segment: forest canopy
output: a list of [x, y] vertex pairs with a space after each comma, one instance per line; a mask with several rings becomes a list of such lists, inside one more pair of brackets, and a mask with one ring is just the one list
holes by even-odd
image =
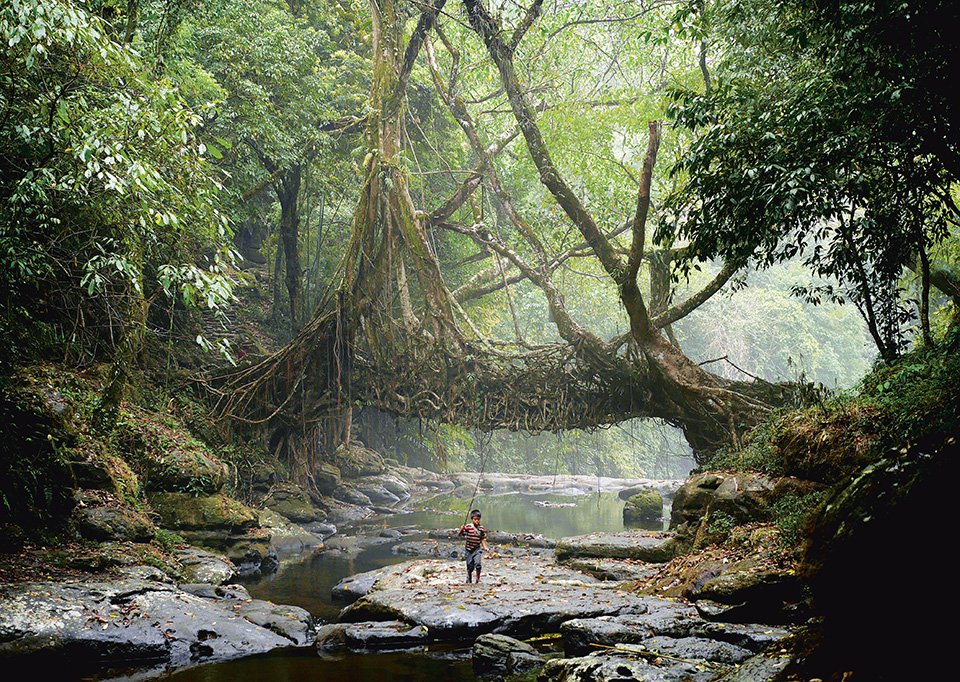
[[[604, 426], [639, 417], [682, 428], [697, 454], [735, 442], [766, 412], [799, 399], [810, 379], [832, 387], [853, 385], [874, 358], [890, 361], [911, 346], [936, 344], [957, 317], [957, 143], [953, 108], [956, 9], [951, 2], [801, 3], [788, 0], [517, 2], [510, 0], [419, 1], [129, 0], [16, 0], [0, 8], [0, 254], [4, 306], [1, 359], [6, 366], [53, 354], [79, 364], [108, 362], [114, 370], [100, 413], [107, 430], [127, 382], [158, 345], [200, 344], [241, 365], [236, 416], [282, 433], [288, 458], [302, 457], [290, 433], [301, 417], [323, 432], [325, 449], [350, 438], [354, 406], [445, 425], [435, 432], [454, 442], [459, 428], [544, 430]], [[216, 353], [197, 363], [208, 368], [219, 362]]]

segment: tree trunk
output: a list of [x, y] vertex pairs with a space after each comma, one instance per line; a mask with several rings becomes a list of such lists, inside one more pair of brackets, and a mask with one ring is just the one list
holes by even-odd
[[277, 184], [277, 194], [281, 209], [280, 234], [280, 247], [283, 251], [285, 266], [284, 280], [287, 292], [292, 332], [299, 328], [302, 318], [303, 305], [302, 294], [302, 277], [299, 253], [299, 236], [300, 220], [298, 204], [302, 173], [300, 164], [294, 164], [282, 175]]

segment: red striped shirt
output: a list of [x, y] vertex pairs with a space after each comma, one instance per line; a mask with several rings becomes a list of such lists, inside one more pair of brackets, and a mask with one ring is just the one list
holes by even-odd
[[475, 525], [471, 523], [462, 527], [459, 534], [465, 536], [465, 545], [466, 551], [471, 552], [480, 547], [482, 541], [486, 536], [486, 531], [483, 525]]

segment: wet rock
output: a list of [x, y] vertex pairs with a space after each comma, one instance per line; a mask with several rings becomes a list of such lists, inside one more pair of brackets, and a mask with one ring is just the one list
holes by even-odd
[[524, 642], [508, 636], [493, 634], [486, 634], [477, 638], [472, 648], [472, 664], [474, 672], [479, 675], [504, 675], [521, 674], [543, 666], [545, 660], [535, 648]]
[[237, 570], [235, 565], [225, 557], [194, 548], [176, 550], [174, 554], [183, 567], [181, 571], [186, 581], [192, 583], [206, 583], [218, 585], [231, 581], [237, 577]]
[[380, 537], [391, 539], [397, 539], [402, 538], [404, 534], [400, 530], [396, 529], [383, 529], [379, 534]]
[[334, 535], [338, 532], [337, 526], [332, 523], [326, 522], [316, 522], [304, 525], [304, 530], [321, 538], [321, 539], [325, 539]]
[[669, 534], [647, 531], [625, 531], [612, 533], [597, 533], [561, 539], [557, 542], [556, 553], [558, 560], [564, 560], [570, 558], [605, 558], [634, 559], [654, 563], [660, 563], [668, 561], [673, 557], [676, 550], [676, 540]]
[[374, 517], [375, 513], [370, 507], [368, 502], [364, 504], [353, 504], [334, 497], [324, 497], [321, 504], [327, 513], [327, 522], [334, 524], [348, 524]]
[[291, 522], [284, 517], [274, 511], [268, 509], [259, 511], [260, 525], [270, 533], [270, 545], [278, 554], [285, 555], [297, 553], [307, 550], [315, 550], [323, 547], [323, 537], [307, 530], [301, 526]]
[[34, 660], [50, 665], [57, 661], [67, 661], [75, 672], [87, 667], [100, 668], [113, 663], [165, 663], [174, 668], [205, 660], [219, 660], [265, 652], [278, 647], [306, 644], [310, 637], [295, 633], [308, 616], [293, 607], [282, 609], [282, 635], [254, 621], [261, 620], [269, 627], [274, 622], [263, 615], [271, 609], [258, 604], [251, 606], [242, 601], [201, 598], [161, 583], [126, 579], [107, 583], [48, 583], [0, 586], [0, 656], [35, 656]]
[[632, 524], [660, 520], [663, 515], [663, 500], [659, 492], [653, 489], [647, 489], [633, 495], [627, 499], [623, 512], [624, 524]]
[[428, 633], [424, 628], [397, 621], [375, 621], [345, 624], [341, 623], [326, 625], [319, 628], [316, 637], [316, 645], [321, 651], [354, 650], [362, 650], [407, 649], [427, 645]]
[[404, 479], [392, 469], [385, 474], [366, 478], [367, 482], [378, 485], [396, 497], [400, 500], [408, 499], [411, 495], [411, 484]]
[[600, 580], [621, 581], [634, 581], [643, 580], [650, 577], [658, 572], [659, 565], [636, 560], [622, 559], [589, 559], [569, 558], [562, 563], [576, 570], [592, 575]]
[[296, 606], [275, 604], [264, 600], [251, 599], [247, 598], [233, 602], [233, 610], [236, 614], [250, 622], [274, 633], [288, 640], [290, 644], [300, 647], [312, 644], [315, 638], [312, 616], [305, 610]]
[[629, 652], [595, 652], [585, 657], [557, 659], [549, 660], [538, 676], [538, 682], [595, 682], [630, 681], [635, 680], [645, 682], [708, 682], [716, 675], [716, 671], [704, 670], [694, 664], [668, 661], [663, 658], [661, 664], [654, 664]]
[[154, 538], [156, 531], [155, 525], [143, 514], [118, 503], [108, 504], [100, 504], [96, 501], [92, 501], [76, 507], [70, 515], [75, 526], [82, 537], [94, 540], [148, 542]]
[[394, 566], [390, 566], [353, 575], [343, 579], [334, 586], [331, 591], [331, 596], [334, 601], [349, 603], [353, 602], [369, 593], [378, 579], [385, 577], [400, 570]]

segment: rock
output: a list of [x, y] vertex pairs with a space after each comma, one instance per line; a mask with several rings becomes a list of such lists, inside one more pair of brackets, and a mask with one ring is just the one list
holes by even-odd
[[168, 575], [156, 567], [147, 565], [134, 565], [120, 567], [115, 571], [120, 575], [129, 578], [145, 581], [151, 581], [169, 584], [173, 584], [173, 579]]
[[341, 472], [339, 468], [333, 464], [326, 462], [321, 462], [314, 472], [314, 479], [317, 490], [321, 495], [330, 495], [339, 487], [341, 480]]
[[194, 548], [175, 550], [174, 555], [183, 567], [181, 571], [186, 581], [192, 583], [207, 583], [217, 585], [226, 583], [234, 579], [237, 575], [236, 566], [226, 558], [209, 552]]
[[654, 563], [660, 563], [668, 561], [673, 557], [676, 550], [676, 543], [672, 535], [649, 531], [626, 531], [611, 533], [597, 533], [561, 539], [556, 545], [556, 554], [559, 561], [571, 558], [605, 558], [634, 559]]
[[410, 484], [392, 470], [388, 470], [385, 474], [369, 477], [365, 481], [376, 484], [396, 497], [400, 500], [405, 500], [411, 497]]
[[574, 569], [592, 575], [600, 580], [623, 581], [634, 581], [643, 580], [650, 577], [658, 572], [660, 566], [636, 560], [622, 559], [605, 559], [569, 558], [562, 563]]
[[224, 463], [198, 445], [187, 443], [168, 443], [160, 441], [151, 445], [145, 445], [146, 451], [141, 457], [146, 469], [146, 488], [151, 491], [183, 492], [193, 495], [202, 494], [210, 495], [219, 492], [223, 487], [227, 479], [228, 469]]
[[263, 502], [263, 506], [279, 514], [296, 523], [307, 523], [326, 520], [326, 512], [314, 506], [305, 491], [298, 485], [291, 483], [278, 483], [272, 487]]
[[749, 659], [737, 668], [716, 678], [713, 682], [774, 682], [781, 679], [779, 674], [793, 661], [789, 655], [758, 655]]
[[698, 637], [687, 637], [675, 638], [664, 636], [655, 636], [644, 641], [644, 647], [651, 651], [687, 660], [708, 661], [729, 665], [739, 664], [754, 655], [752, 651], [729, 643]]
[[344, 483], [334, 491], [333, 495], [336, 499], [353, 505], [368, 506], [372, 504], [372, 500], [358, 488], [354, 485], [349, 483]]
[[719, 641], [728, 642], [757, 653], [762, 651], [790, 634], [788, 630], [781, 628], [767, 625], [707, 622], [696, 625], [690, 632], [691, 636], [704, 637]]
[[75, 507], [71, 515], [72, 520], [79, 534], [87, 539], [106, 541], [121, 541], [148, 542], [155, 537], [157, 527], [143, 514], [113, 501], [113, 504], [102, 504], [92, 501]]
[[743, 623], [755, 622], [772, 623], [788, 623], [797, 621], [803, 614], [799, 606], [803, 599], [801, 583], [795, 574], [772, 570], [754, 570], [725, 573], [705, 581], [691, 591], [688, 597], [694, 601], [704, 618]]
[[680, 487], [673, 500], [670, 526], [672, 530], [685, 524], [689, 528], [694, 529], [710, 514], [721, 513], [730, 517], [737, 523], [747, 523], [755, 521], [767, 521], [770, 517], [770, 504], [773, 498], [774, 481], [762, 474], [743, 472], [730, 473], [724, 472], [707, 472], [692, 476]]
[[474, 672], [479, 675], [497, 674], [502, 675], [521, 674], [542, 666], [545, 660], [535, 648], [524, 642], [504, 635], [486, 634], [477, 638], [472, 648], [472, 664]]
[[362, 479], [356, 482], [356, 490], [368, 498], [369, 502], [373, 504], [386, 505], [394, 505], [400, 501], [400, 497], [392, 493], [379, 483], [365, 479]]
[[339, 581], [331, 590], [331, 598], [335, 601], [345, 603], [351, 603], [369, 593], [378, 579], [384, 577], [403, 569], [397, 569], [394, 565], [353, 575]]
[[612, 589], [593, 578], [533, 557], [488, 558], [484, 559], [483, 584], [464, 585], [464, 569], [462, 563], [439, 560], [418, 560], [396, 565], [392, 573], [376, 577], [367, 594], [342, 611], [341, 620], [348, 622], [372, 620], [400, 620], [425, 626], [434, 640], [472, 640], [479, 634], [491, 632], [518, 637], [525, 637], [555, 631], [559, 624], [572, 618], [597, 616], [622, 612], [627, 613], [642, 606], [644, 598]]
[[386, 472], [386, 467], [381, 456], [376, 452], [365, 447], [360, 442], [355, 442], [350, 446], [342, 445], [336, 449], [331, 461], [339, 470], [342, 476], [348, 478], [357, 478], [365, 476], [375, 476]]
[[309, 615], [294, 607], [280, 607], [278, 633], [268, 628], [276, 624], [265, 614], [274, 612], [262, 604], [226, 599], [205, 599], [157, 582], [126, 579], [107, 583], [45, 583], [0, 586], [0, 656], [34, 656], [34, 660], [49, 665], [57, 661], [68, 662], [74, 672], [89, 668], [100, 670], [113, 664], [136, 664], [161, 663], [177, 668], [203, 661], [221, 660], [254, 654], [292, 645], [303, 646], [312, 638], [306, 628]]
[[569, 655], [581, 655], [595, 650], [594, 644], [609, 646], [620, 644], [639, 644], [658, 635], [667, 635], [673, 637], [687, 637], [694, 627], [702, 622], [695, 609], [684, 604], [646, 596], [643, 601], [634, 605], [634, 613], [572, 619], [562, 624], [560, 630], [563, 636], [565, 652]]
[[183, 493], [164, 492], [150, 495], [151, 504], [160, 517], [160, 525], [165, 528], [179, 531], [184, 530], [212, 530], [236, 533], [258, 526], [259, 521], [256, 512], [240, 502], [221, 494], [196, 497]]
[[426, 541], [411, 541], [399, 543], [391, 548], [391, 553], [424, 557], [437, 557], [451, 559], [461, 560], [465, 558], [465, 551], [462, 543], [442, 542], [428, 540]]
[[428, 633], [423, 627], [410, 625], [399, 621], [376, 621], [345, 624], [341, 623], [326, 625], [318, 629], [316, 640], [317, 647], [322, 651], [385, 649], [406, 649], [427, 645]]
[[624, 524], [657, 521], [663, 517], [663, 500], [659, 492], [653, 489], [647, 489], [633, 495], [627, 499], [623, 512]]
[[656, 665], [629, 652], [601, 652], [578, 658], [553, 659], [547, 662], [544, 668], [537, 677], [538, 682], [610, 682], [614, 681], [671, 682], [708, 682], [716, 675], [716, 671], [703, 670], [693, 664], [677, 662], [661, 659], [662, 663]]
[[[270, 546], [279, 554], [285, 555], [297, 553], [307, 550], [315, 550], [323, 547], [323, 537], [317, 533], [309, 531], [303, 527], [291, 522], [273, 510], [267, 509], [259, 511], [260, 525], [270, 533]], [[329, 535], [337, 531], [334, 527]]]
[[234, 605], [234, 612], [241, 617], [286, 639], [294, 646], [302, 647], [314, 643], [315, 635], [312, 616], [305, 610], [295, 606], [275, 604], [267, 601], [255, 599], [251, 600], [248, 594], [246, 599], [238, 600]]

